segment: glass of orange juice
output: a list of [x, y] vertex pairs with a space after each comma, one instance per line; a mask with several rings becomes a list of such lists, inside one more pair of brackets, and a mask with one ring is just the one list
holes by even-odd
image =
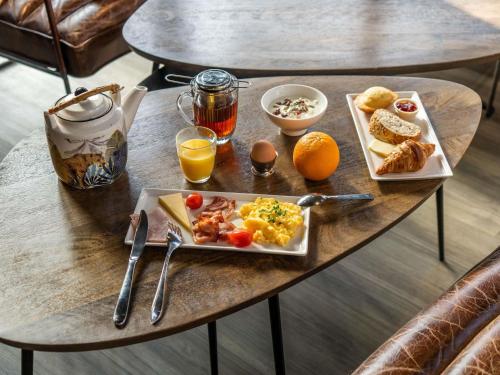
[[209, 179], [214, 167], [215, 161], [217, 136], [214, 131], [205, 127], [197, 126], [192, 126], [177, 132], [176, 139], [177, 152], [181, 168], [185, 177], [189, 182], [196, 183], [204, 183]]

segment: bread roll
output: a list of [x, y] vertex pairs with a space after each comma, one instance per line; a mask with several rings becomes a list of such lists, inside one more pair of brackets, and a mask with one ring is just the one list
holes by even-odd
[[375, 86], [376, 87], [371, 87], [361, 94], [355, 98], [354, 102], [358, 108], [365, 112], [369, 113], [373, 113], [377, 109], [381, 108], [385, 108], [395, 101], [398, 97], [398, 95], [392, 91], [388, 89], [383, 87]]

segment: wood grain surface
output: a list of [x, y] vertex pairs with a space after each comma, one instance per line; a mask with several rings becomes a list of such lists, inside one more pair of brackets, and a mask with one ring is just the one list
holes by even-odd
[[202, 0], [149, 0], [133, 14], [124, 26], [123, 35], [132, 49], [145, 58], [168, 65], [170, 71], [197, 72], [203, 67], [216, 67], [225, 68], [242, 77], [300, 74], [396, 74], [440, 70], [476, 63], [492, 61], [500, 57], [500, 3], [496, 0], [425, 0], [410, 2], [403, 0], [350, 0], [336, 1], [324, 0], [275, 2], [264, 0], [221, 1], [209, 2]]
[[[456, 166], [473, 137], [481, 115], [481, 99], [471, 90], [459, 84], [429, 79], [384, 77], [282, 77], [253, 80], [252, 88], [241, 91], [238, 123], [233, 142], [218, 151], [216, 168], [211, 181], [199, 187], [185, 182], [177, 162], [174, 135], [184, 124], [175, 107], [175, 100], [183, 88], [153, 92], [145, 97], [129, 136], [129, 162], [126, 174], [109, 187], [87, 191], [72, 190], [59, 182], [54, 174], [43, 133], [38, 131], [14, 148], [0, 165], [0, 206], [4, 223], [0, 228], [0, 284], [4, 287], [0, 299], [0, 341], [14, 346], [47, 351], [74, 351], [98, 349], [134, 343], [164, 336], [202, 324], [250, 305], [280, 291], [334, 263], [385, 231], [420, 205], [441, 184], [442, 180], [377, 183], [371, 180], [345, 99], [347, 92], [359, 92], [372, 85], [382, 85], [395, 90], [418, 90], [451, 166]], [[149, 311], [163, 260], [162, 250], [148, 247], [140, 264], [129, 322], [125, 329], [115, 329], [111, 317], [131, 249], [122, 243], [128, 226], [128, 218], [143, 187], [192, 189], [298, 195], [314, 191], [336, 194], [362, 192], [371, 192], [376, 199], [368, 204], [341, 204], [313, 209], [309, 253], [305, 258], [193, 250], [178, 251], [172, 259], [168, 287], [168, 311], [159, 325], [149, 325]], [[307, 182], [292, 168], [291, 154], [296, 138], [281, 136], [260, 108], [260, 97], [268, 88], [287, 82], [303, 83], [317, 87], [328, 97], [329, 106], [324, 117], [314, 128], [334, 135], [341, 150], [341, 164], [335, 175], [323, 182]], [[278, 149], [277, 173], [266, 179], [256, 178], [250, 173], [249, 148], [258, 138], [268, 138]]]

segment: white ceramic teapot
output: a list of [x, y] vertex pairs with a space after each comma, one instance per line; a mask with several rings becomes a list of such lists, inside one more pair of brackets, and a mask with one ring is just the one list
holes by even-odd
[[[58, 100], [50, 110], [44, 113], [47, 139], [54, 168], [58, 176], [64, 183], [79, 189], [86, 189], [109, 184], [116, 180], [125, 169], [127, 158], [127, 134], [130, 129], [139, 105], [148, 88], [140, 86], [133, 88], [125, 97], [122, 105], [119, 85], [112, 84], [89, 90], [80, 87], [72, 93]], [[109, 91], [110, 95], [104, 94]]]

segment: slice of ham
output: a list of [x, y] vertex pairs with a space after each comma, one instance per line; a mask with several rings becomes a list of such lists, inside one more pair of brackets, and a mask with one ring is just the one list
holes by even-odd
[[[147, 214], [148, 220], [148, 227], [147, 242], [161, 243], [165, 243], [167, 239], [168, 224], [170, 219], [162, 208], [157, 207]], [[130, 217], [132, 226], [135, 231], [139, 222], [139, 214], [131, 214]]]

